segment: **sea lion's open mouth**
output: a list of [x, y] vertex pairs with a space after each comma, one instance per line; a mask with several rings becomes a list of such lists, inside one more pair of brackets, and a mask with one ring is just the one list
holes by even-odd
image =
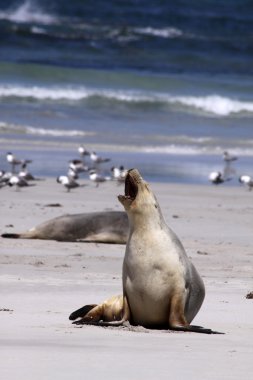
[[136, 183], [134, 178], [131, 175], [131, 171], [129, 171], [126, 177], [125, 182], [125, 197], [130, 199], [133, 200], [136, 198], [138, 191], [138, 187]]
[[131, 206], [132, 202], [136, 199], [141, 182], [143, 181], [141, 176], [137, 169], [130, 169], [127, 174], [125, 180], [125, 194], [123, 195], [119, 195], [118, 197], [119, 201], [123, 204], [125, 208]]

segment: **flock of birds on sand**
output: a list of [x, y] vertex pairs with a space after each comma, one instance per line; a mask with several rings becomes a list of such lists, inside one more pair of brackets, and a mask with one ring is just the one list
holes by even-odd
[[[68, 192], [72, 189], [84, 186], [86, 186], [78, 182], [79, 176], [84, 173], [87, 173], [91, 182], [95, 183], [95, 186], [98, 187], [100, 183], [113, 180], [119, 183], [124, 183], [127, 171], [123, 166], [115, 167], [116, 166], [111, 167], [111, 175], [107, 176], [102, 174], [101, 166], [105, 163], [110, 161], [110, 159], [101, 157], [95, 152], [88, 152], [81, 144], [77, 150], [81, 158], [69, 160], [66, 174], [60, 175], [57, 177], [56, 181], [64, 186]], [[11, 166], [11, 170], [7, 172], [0, 170], [0, 188], [7, 186], [14, 186], [17, 190], [22, 187], [31, 186], [35, 186], [32, 182], [40, 179], [35, 177], [29, 172], [27, 166], [33, 161], [26, 159], [18, 159], [13, 153], [9, 152], [6, 155], [6, 160]], [[209, 181], [217, 186], [234, 178], [236, 171], [233, 164], [238, 158], [225, 151], [223, 154], [224, 165], [222, 171], [214, 171], [209, 174]], [[239, 176], [239, 182], [244, 185], [251, 191], [253, 187], [253, 178], [246, 174]]]
[[[76, 159], [69, 161], [67, 172], [65, 175], [61, 175], [57, 177], [57, 182], [62, 184], [69, 191], [74, 188], [82, 186], [77, 181], [81, 173], [88, 173], [90, 181], [94, 182], [97, 188], [100, 183], [107, 181], [116, 180], [119, 184], [124, 182], [127, 171], [123, 166], [111, 168], [111, 176], [106, 176], [101, 173], [101, 165], [111, 160], [108, 158], [104, 158], [100, 156], [95, 152], [90, 152], [86, 150], [83, 146], [79, 146], [78, 151], [81, 159]], [[89, 158], [89, 164], [85, 163], [88, 156]]]
[[[209, 181], [216, 185], [218, 185], [228, 181], [232, 180], [236, 172], [235, 168], [233, 166], [234, 161], [235, 161], [239, 158], [228, 153], [230, 152], [224, 151], [223, 156], [224, 165], [222, 171], [214, 171], [209, 174]], [[238, 181], [245, 186], [250, 190], [252, 190], [253, 186], [253, 178], [250, 176], [246, 174], [239, 176]]]
[[[118, 183], [122, 183], [124, 182], [127, 171], [123, 166], [116, 167], [116, 166], [111, 167], [111, 176], [106, 176], [102, 174], [101, 166], [102, 164], [110, 161], [110, 159], [101, 157], [95, 152], [88, 152], [83, 146], [79, 146], [78, 151], [80, 159], [69, 160], [66, 174], [60, 175], [56, 178], [56, 181], [64, 186], [68, 192], [72, 189], [79, 187], [86, 186], [77, 181], [82, 173], [87, 173], [91, 182], [95, 183], [95, 186], [98, 187], [100, 183], [113, 180]], [[17, 191], [20, 187], [35, 186], [31, 181], [41, 180], [35, 177], [29, 172], [27, 167], [33, 160], [21, 159], [17, 158], [13, 153], [9, 152], [6, 155], [6, 160], [11, 166], [11, 170], [7, 172], [3, 170], [0, 170], [0, 188], [7, 186], [15, 186]], [[89, 158], [89, 162], [87, 163], [87, 158]]]

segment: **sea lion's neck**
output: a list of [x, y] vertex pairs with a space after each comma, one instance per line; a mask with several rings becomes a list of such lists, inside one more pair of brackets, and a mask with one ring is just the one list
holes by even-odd
[[130, 226], [130, 231], [142, 231], [162, 229], [164, 228], [166, 224], [162, 214], [157, 210], [157, 211], [151, 214], [140, 213], [136, 212], [132, 213], [128, 213], [129, 224]]

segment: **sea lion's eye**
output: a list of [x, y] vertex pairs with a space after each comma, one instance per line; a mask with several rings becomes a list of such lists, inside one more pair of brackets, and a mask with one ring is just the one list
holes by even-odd
[[155, 208], [158, 208], [158, 205], [156, 204], [154, 204]]

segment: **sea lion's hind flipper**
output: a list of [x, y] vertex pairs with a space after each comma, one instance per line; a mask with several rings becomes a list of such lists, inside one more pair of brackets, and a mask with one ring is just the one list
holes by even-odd
[[0, 236], [4, 238], [20, 238], [21, 236], [20, 234], [14, 233], [4, 233]]
[[96, 304], [92, 304], [90, 305], [86, 305], [79, 309], [71, 313], [69, 317], [69, 320], [76, 320], [78, 318], [82, 318], [90, 311], [95, 307], [97, 306]]
[[105, 321], [101, 319], [92, 317], [93, 318], [85, 317], [76, 321], [72, 322], [72, 324], [81, 325], [85, 324], [89, 325], [93, 325], [105, 327], [118, 327], [123, 325], [127, 322], [124, 317], [120, 320], [109, 321]]
[[[80, 325], [85, 324], [101, 326], [121, 326], [124, 322], [129, 321], [130, 316], [130, 312], [127, 300], [125, 296], [118, 295], [110, 298], [99, 305], [88, 305], [73, 313], [72, 313], [70, 317], [77, 316], [82, 317], [72, 324]], [[89, 310], [84, 308], [94, 306], [96, 307], [91, 307], [89, 311], [85, 315], [81, 315], [84, 311]]]
[[190, 325], [186, 326], [174, 326], [170, 327], [171, 330], [180, 331], [191, 332], [207, 334], [225, 334], [222, 332], [213, 331], [212, 329], [204, 328], [200, 326]]

